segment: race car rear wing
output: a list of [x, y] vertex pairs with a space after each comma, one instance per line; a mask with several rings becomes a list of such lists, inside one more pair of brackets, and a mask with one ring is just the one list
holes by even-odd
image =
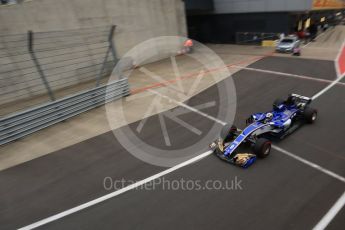
[[307, 105], [311, 103], [312, 102], [312, 98], [311, 98], [304, 96], [296, 94], [291, 94], [290, 97], [293, 97], [297, 99], [299, 103], [303, 103]]

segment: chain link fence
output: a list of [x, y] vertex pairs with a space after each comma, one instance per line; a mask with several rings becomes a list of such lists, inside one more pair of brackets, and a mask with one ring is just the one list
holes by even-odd
[[1, 116], [39, 104], [49, 101], [53, 101], [79, 91], [92, 88], [101, 85], [111, 73], [117, 61], [116, 53], [113, 41], [113, 37], [115, 26], [82, 29], [45, 32], [35, 32], [29, 31], [25, 34], [7, 35], [0, 35], [0, 116]]

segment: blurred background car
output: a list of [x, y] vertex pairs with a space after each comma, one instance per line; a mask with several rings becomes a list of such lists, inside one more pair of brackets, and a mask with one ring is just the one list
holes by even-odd
[[276, 50], [277, 52], [288, 53], [294, 53], [295, 50], [300, 50], [300, 40], [295, 36], [289, 36], [282, 39], [277, 43]]

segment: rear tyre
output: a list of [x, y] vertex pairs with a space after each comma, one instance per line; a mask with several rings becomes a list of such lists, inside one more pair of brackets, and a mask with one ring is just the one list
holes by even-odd
[[304, 116], [305, 121], [310, 124], [315, 122], [317, 118], [317, 110], [310, 107], [306, 107], [303, 114]]
[[258, 138], [256, 142], [253, 149], [254, 153], [255, 154], [260, 158], [264, 158], [268, 156], [270, 154], [271, 148], [271, 141], [265, 138]]
[[224, 126], [223, 127], [221, 131], [220, 137], [225, 141], [223, 142], [228, 142], [233, 140], [235, 136], [235, 132], [237, 131], [237, 127], [233, 125], [228, 124]]
[[276, 99], [273, 103], [273, 108], [274, 110], [278, 108], [278, 106], [285, 103], [285, 100], [281, 99]]

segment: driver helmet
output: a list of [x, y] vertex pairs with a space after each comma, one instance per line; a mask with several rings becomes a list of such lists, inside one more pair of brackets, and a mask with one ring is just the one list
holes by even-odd
[[273, 118], [273, 113], [270, 113], [270, 112], [266, 114], [266, 121], [271, 121]]

